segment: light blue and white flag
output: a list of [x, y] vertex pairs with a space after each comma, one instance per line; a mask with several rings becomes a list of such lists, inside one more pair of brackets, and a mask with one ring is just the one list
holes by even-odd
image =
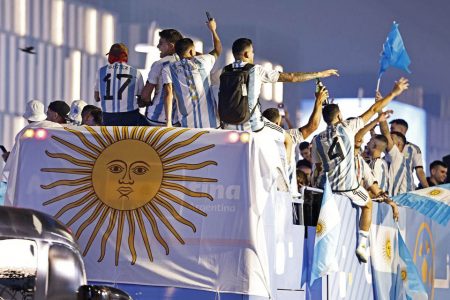
[[401, 298], [406, 298], [408, 300], [417, 300], [428, 299], [427, 291], [419, 275], [418, 271], [416, 267], [409, 251], [402, 237], [399, 229], [398, 229], [399, 255], [399, 269], [397, 275], [399, 279], [398, 282], [403, 282], [403, 288], [401, 289], [403, 292], [403, 297]]
[[394, 22], [385, 42], [383, 45], [383, 50], [380, 56], [380, 63], [379, 78], [390, 66], [395, 67], [411, 73], [408, 67], [411, 61], [408, 55], [398, 28], [398, 23]]
[[311, 274], [310, 283], [312, 285], [314, 281], [318, 278], [332, 273], [338, 271], [338, 264], [336, 255], [341, 226], [341, 220], [337, 204], [331, 189], [327, 173], [326, 176], [326, 180], [324, 192], [322, 200], [318, 223], [316, 229], [316, 234]]
[[435, 186], [398, 195], [392, 198], [396, 203], [400, 205], [409, 207], [419, 212], [440, 224], [446, 226], [450, 219], [450, 184], [445, 184], [443, 185]]

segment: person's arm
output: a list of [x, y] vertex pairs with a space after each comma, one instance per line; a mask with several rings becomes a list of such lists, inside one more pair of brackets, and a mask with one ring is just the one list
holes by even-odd
[[393, 112], [393, 110], [388, 110], [388, 111], [380, 113], [377, 118], [372, 121], [363, 128], [360, 130], [359, 130], [355, 136], [355, 141], [358, 141], [363, 139], [366, 134], [370, 131], [380, 122], [385, 122], [390, 116]]
[[172, 84], [170, 83], [165, 83], [163, 89], [164, 87], [164, 95], [165, 93], [164, 100], [164, 106], [166, 117], [166, 126], [168, 127], [172, 127], [172, 109], [173, 93]]
[[318, 78], [323, 78], [331, 76], [339, 76], [338, 71], [334, 69], [330, 69], [325, 71], [317, 72], [281, 72], [278, 79], [278, 82], [303, 82], [311, 80]]
[[321, 88], [319, 92], [315, 94], [316, 98], [314, 108], [312, 113], [307, 124], [304, 126], [300, 128], [301, 134], [302, 132], [303, 139], [305, 139], [318, 128], [321, 120], [323, 102], [328, 98], [328, 92], [325, 88]]
[[288, 129], [290, 129], [294, 127], [289, 117], [289, 115], [287, 109], [285, 109], [285, 113], [284, 118], [283, 116], [286, 125]]
[[147, 81], [146, 84], [143, 89], [141, 94], [140, 103], [138, 103], [140, 107], [144, 107], [148, 106], [152, 104], [151, 97], [151, 95], [156, 86], [156, 84], [153, 84]]
[[287, 131], [284, 131], [285, 140], [284, 143], [286, 150], [286, 154], [287, 162], [289, 162], [291, 161], [292, 149], [292, 143], [293, 145], [292, 139], [290, 135]]
[[393, 217], [394, 221], [398, 221], [399, 217], [399, 212], [397, 204], [391, 199], [390, 199], [385, 191], [381, 190], [381, 189], [378, 185], [378, 183], [374, 183], [373, 185], [369, 187], [369, 192], [373, 195], [372, 199], [376, 199], [378, 203], [379, 202], [382, 202], [387, 204], [392, 207], [391, 208], [393, 213]]
[[216, 23], [215, 19], [212, 19], [207, 22], [207, 25], [212, 34], [214, 49], [209, 53], [217, 58], [222, 52], [222, 44], [218, 35], [216, 31], [217, 26]]
[[415, 168], [416, 174], [423, 188], [428, 188], [429, 186], [428, 182], [426, 178], [426, 175], [423, 169], [423, 167], [417, 167]]
[[99, 91], [95, 91], [94, 94], [94, 98], [96, 102], [100, 102], [100, 96]]
[[394, 87], [390, 93], [386, 96], [378, 101], [377, 101], [365, 112], [360, 116], [365, 124], [377, 113], [381, 111], [386, 105], [396, 97], [400, 95], [401, 93], [407, 89], [409, 85], [408, 80], [402, 77], [396, 82], [395, 83]]
[[391, 136], [387, 122], [388, 121], [384, 121], [379, 123], [380, 124], [380, 128], [381, 134], [385, 136], [387, 140], [387, 151], [389, 151], [393, 148], [394, 144], [394, 143]]

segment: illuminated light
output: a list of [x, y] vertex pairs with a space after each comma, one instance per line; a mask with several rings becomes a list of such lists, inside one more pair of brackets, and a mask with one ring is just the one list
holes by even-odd
[[239, 133], [235, 132], [230, 132], [228, 136], [228, 141], [231, 143], [235, 143], [239, 141], [240, 140], [240, 136]]
[[[266, 100], [272, 100], [272, 93], [273, 87], [272, 89], [272, 84], [268, 83], [266, 83], [262, 85], [262, 97]], [[262, 64], [265, 69], [272, 70], [273, 68], [271, 63], [270, 62], [266, 62]]]
[[194, 42], [195, 50], [200, 53], [203, 53], [203, 42], [199, 40], [194, 40]]
[[51, 30], [51, 38], [53, 43], [58, 46], [62, 45], [64, 42], [64, 19], [64, 1], [60, 0], [53, 0], [52, 5], [51, 13], [52, 17]]
[[23, 138], [33, 138], [34, 136], [34, 130], [32, 129], [27, 129], [23, 134]]
[[102, 17], [102, 51], [105, 55], [108, 52], [112, 44], [114, 44], [115, 37], [114, 36], [115, 28], [114, 21], [114, 17], [110, 14], [106, 14], [105, 12]]
[[14, 11], [15, 21], [14, 19], [15, 30], [17, 34], [22, 36], [26, 35], [26, 23], [27, 17], [26, 4], [26, 0], [16, 0], [14, 4]]
[[46, 130], [42, 128], [41, 129], [37, 129], [35, 132], [35, 138], [39, 140], [43, 140], [46, 139], [47, 135], [47, 130]]
[[159, 32], [163, 29], [156, 27], [155, 27], [153, 31], [152, 43], [156, 48], [159, 42]]
[[135, 51], [138, 52], [142, 53], [146, 53], [145, 69], [139, 69], [142, 75], [143, 74], [147, 74], [150, 70], [152, 64], [156, 61], [160, 59], [160, 53], [158, 48], [157, 47], [146, 44], [137, 44], [135, 47]]
[[250, 134], [246, 132], [242, 133], [240, 135], [240, 141], [243, 143], [248, 143], [250, 139]]
[[97, 10], [90, 8], [86, 10], [85, 34], [86, 38], [86, 51], [90, 54], [95, 54], [97, 51]]
[[[272, 97], [275, 102], [278, 103], [282, 103], [283, 101], [283, 84], [282, 82], [278, 82], [273, 84], [273, 93]], [[276, 65], [274, 69], [279, 72], [283, 72], [283, 67], [279, 65]]]
[[73, 51], [71, 57], [72, 72], [71, 79], [71, 93], [72, 91], [71, 99], [80, 99], [81, 97], [81, 52], [79, 51]]
[[231, 50], [228, 50], [226, 53], [225, 57], [225, 61], [226, 65], [233, 63], [235, 60], [233, 54]]

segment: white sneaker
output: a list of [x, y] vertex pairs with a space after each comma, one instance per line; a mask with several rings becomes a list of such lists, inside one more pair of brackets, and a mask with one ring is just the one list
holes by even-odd
[[364, 263], [367, 263], [369, 255], [368, 247], [364, 243], [360, 243], [362, 244], [359, 244], [355, 252], [359, 260]]

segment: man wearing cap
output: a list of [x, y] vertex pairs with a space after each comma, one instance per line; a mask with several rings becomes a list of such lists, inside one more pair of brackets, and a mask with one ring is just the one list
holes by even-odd
[[62, 101], [54, 101], [49, 104], [49, 105], [47, 109], [47, 119], [45, 120], [50, 121], [56, 123], [62, 124], [66, 124], [69, 118], [70, 107], [69, 106], [66, 102]]
[[101, 103], [101, 107], [103, 112], [103, 122], [105, 126], [145, 126], [149, 125], [148, 120], [139, 112], [138, 99], [140, 98], [141, 92], [144, 86], [142, 75], [137, 69], [127, 64], [128, 60], [128, 48], [122, 43], [117, 43], [112, 45], [108, 54], [108, 64], [102, 67], [98, 70], [95, 85], [95, 92], [94, 96], [96, 101]]
[[71, 124], [79, 126], [82, 122], [82, 112], [83, 108], [88, 104], [85, 101], [81, 100], [75, 100], [73, 101], [72, 102], [70, 108], [69, 116], [68, 117]]

